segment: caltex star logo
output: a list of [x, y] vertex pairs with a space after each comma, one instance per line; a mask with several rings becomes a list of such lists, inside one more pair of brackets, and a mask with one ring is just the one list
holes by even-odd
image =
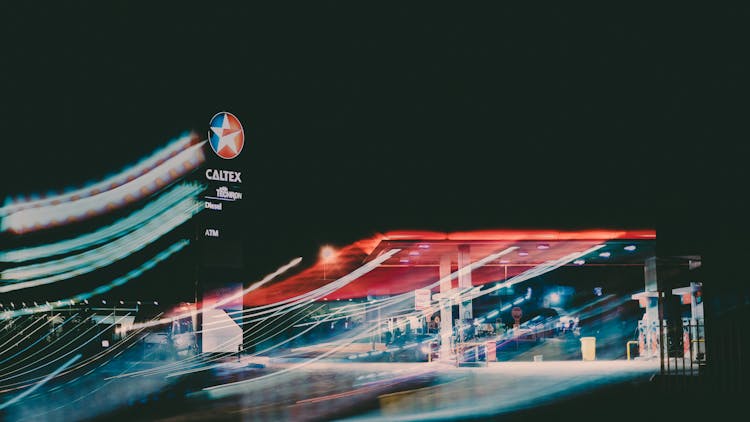
[[244, 132], [241, 124], [235, 115], [228, 112], [220, 112], [213, 116], [210, 122], [209, 139], [210, 144], [214, 152], [220, 157], [226, 159], [232, 159], [238, 156], [242, 149], [244, 144]]

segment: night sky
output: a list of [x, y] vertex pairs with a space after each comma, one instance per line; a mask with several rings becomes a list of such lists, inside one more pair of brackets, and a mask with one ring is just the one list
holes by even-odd
[[746, 214], [748, 141], [743, 122], [747, 122], [747, 8], [697, 9], [523, 7], [516, 4], [494, 7], [382, 4], [352, 7], [346, 2], [309, 2], [266, 8], [244, 4], [160, 4], [115, 1], [36, 4], [3, 1], [0, 5], [0, 130], [2, 143], [0, 195], [48, 191], [97, 180], [153, 152], [184, 131], [193, 129], [204, 137], [212, 114], [227, 109], [242, 120], [246, 138], [241, 160], [246, 211], [239, 231], [244, 239], [247, 277], [256, 278], [298, 255], [312, 262], [321, 244], [344, 245], [377, 232], [399, 229], [453, 230], [516, 227], [573, 229], [605, 227], [656, 228], [667, 253], [692, 253], [732, 232], [731, 221]]

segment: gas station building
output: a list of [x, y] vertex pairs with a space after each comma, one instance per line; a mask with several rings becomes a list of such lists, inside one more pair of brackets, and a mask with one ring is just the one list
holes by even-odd
[[[642, 358], [681, 359], [697, 364], [705, 359], [702, 327], [703, 321], [701, 280], [692, 279], [689, 271], [700, 266], [700, 257], [658, 258], [656, 250], [656, 232], [652, 230], [484, 230], [447, 233], [427, 231], [394, 231], [364, 239], [338, 249], [312, 266], [288, 278], [259, 288], [245, 297], [245, 308], [272, 304], [312, 292], [364, 265], [378, 263], [371, 270], [315, 300], [334, 308], [343, 301], [361, 303], [366, 311], [367, 302], [403, 295], [419, 297], [408, 302], [411, 311], [423, 310], [417, 320], [412, 316], [409, 328], [420, 334], [432, 329], [438, 333], [441, 359], [454, 359], [461, 350], [455, 347], [463, 340], [461, 328], [471, 325], [475, 333], [484, 325], [505, 326], [521, 335], [520, 328], [535, 329], [533, 336], [537, 341], [550, 329], [550, 317], [544, 323], [541, 316], [560, 315], [555, 330], [567, 331], [566, 321], [599, 336], [601, 351], [603, 337], [610, 336], [613, 350], [600, 356], [605, 359], [636, 355]], [[365, 323], [377, 321], [384, 331], [394, 329], [393, 321], [385, 322], [365, 312]], [[611, 309], [599, 316], [597, 309], [607, 306]], [[495, 356], [488, 345], [486, 359]], [[500, 338], [495, 333], [481, 341]], [[395, 326], [405, 327], [405, 321], [396, 321]], [[515, 355], [514, 359], [524, 359], [529, 356]]]

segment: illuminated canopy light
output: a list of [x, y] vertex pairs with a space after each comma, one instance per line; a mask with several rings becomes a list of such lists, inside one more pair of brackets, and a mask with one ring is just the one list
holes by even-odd
[[636, 250], [636, 246], [634, 245], [627, 245], [629, 246], [625, 246], [623, 249], [627, 251], [634, 251]]
[[[127, 236], [110, 243], [105, 246], [82, 254], [51, 262], [6, 270], [2, 274], [2, 278], [10, 278], [16, 280], [14, 283], [0, 287], [0, 293], [48, 284], [88, 273], [112, 263], [142, 249], [173, 229], [191, 218], [196, 213], [204, 209], [192, 199], [187, 199], [194, 204], [187, 210], [176, 208], [154, 219], [150, 222]], [[17, 282], [19, 280], [42, 276], [43, 274], [48, 276], [29, 281]]]
[[321, 248], [320, 254], [320, 258], [324, 261], [330, 261], [335, 255], [335, 251], [333, 247], [326, 245]]
[[68, 239], [51, 244], [6, 251], [0, 251], [0, 262], [22, 262], [41, 259], [47, 257], [67, 254], [74, 251], [87, 248], [121, 236], [128, 233], [144, 224], [150, 219], [177, 205], [183, 199], [197, 195], [205, 188], [199, 183], [184, 183], [178, 185], [154, 201], [149, 202], [145, 207], [111, 225], [90, 233], [85, 234], [72, 239]]
[[60, 225], [85, 219], [116, 209], [126, 206], [158, 191], [199, 166], [204, 162], [205, 158], [202, 148], [205, 140], [184, 150], [160, 164], [155, 168], [127, 183], [101, 193], [73, 201], [20, 210], [12, 213], [3, 218], [0, 224], [0, 231], [7, 230], [19, 234]]
[[6, 198], [4, 207], [0, 207], [0, 216], [11, 214], [24, 209], [55, 205], [65, 202], [72, 201], [96, 195], [124, 184], [140, 176], [158, 166], [181, 151], [198, 142], [198, 136], [194, 133], [185, 133], [165, 147], [157, 151], [137, 164], [125, 169], [118, 174], [107, 178], [99, 182], [58, 195], [54, 195], [44, 198], [35, 198], [34, 194], [30, 199], [18, 198], [14, 200], [10, 197]]
[[[488, 289], [482, 291], [477, 294], [473, 294], [470, 298], [473, 299], [480, 296], [483, 296], [500, 289], [512, 286], [528, 279], [548, 272], [560, 267], [573, 261], [574, 262], [579, 260], [581, 256], [587, 255], [605, 246], [603, 245], [596, 245], [582, 252], [576, 253], [572, 253], [554, 261], [549, 261], [513, 277]], [[460, 300], [469, 300], [467, 298]]]
[[[92, 291], [75, 296], [71, 298], [61, 300], [64, 302], [70, 300], [78, 302], [85, 301], [91, 298], [105, 293], [128, 282], [132, 279], [138, 277], [175, 253], [179, 251], [189, 244], [188, 240], [182, 239], [161, 252], [153, 258], [137, 268], [105, 285], [100, 286]], [[51, 305], [43, 305], [39, 306], [15, 311], [0, 312], [0, 320], [7, 320], [18, 316], [50, 311], [55, 308]]]

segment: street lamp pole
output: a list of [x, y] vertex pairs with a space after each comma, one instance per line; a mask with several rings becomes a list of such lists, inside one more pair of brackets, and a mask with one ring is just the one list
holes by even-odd
[[334, 257], [335, 252], [333, 247], [327, 245], [322, 247], [320, 253], [320, 257], [323, 262], [323, 280], [326, 280], [327, 262]]

